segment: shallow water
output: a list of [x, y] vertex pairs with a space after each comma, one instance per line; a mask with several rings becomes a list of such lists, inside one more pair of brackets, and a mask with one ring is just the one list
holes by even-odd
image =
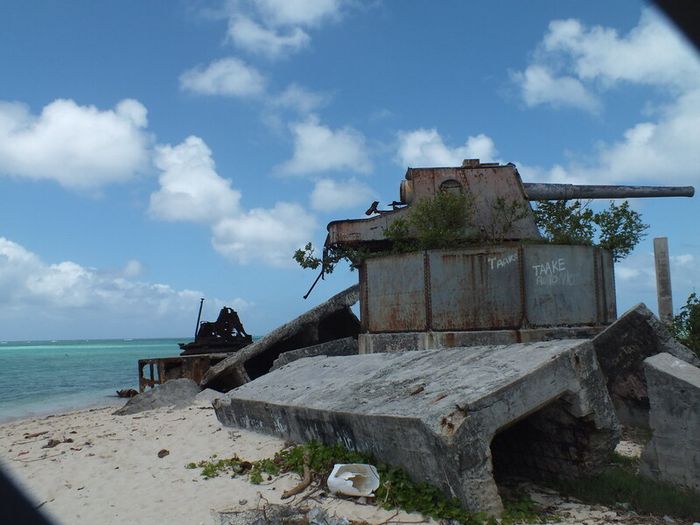
[[0, 422], [23, 417], [37, 416], [83, 408], [94, 405], [121, 404], [125, 401], [116, 397], [116, 390], [124, 388], [138, 388], [138, 376], [137, 361], [144, 358], [179, 355], [180, 349], [176, 344], [184, 339], [136, 339], [128, 340], [37, 341], [33, 342], [0, 342]]

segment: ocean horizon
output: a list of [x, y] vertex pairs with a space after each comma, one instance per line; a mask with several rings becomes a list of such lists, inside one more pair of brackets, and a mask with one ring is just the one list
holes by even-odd
[[138, 389], [138, 359], [179, 356], [178, 343], [192, 340], [185, 338], [57, 340], [35, 341], [0, 341], [0, 423], [22, 418], [39, 417], [88, 408], [93, 406], [122, 405], [127, 400], [117, 397], [116, 391], [125, 388]]

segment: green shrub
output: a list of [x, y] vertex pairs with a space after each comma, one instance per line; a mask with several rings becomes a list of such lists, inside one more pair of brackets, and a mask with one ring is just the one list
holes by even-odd
[[618, 261], [627, 256], [645, 235], [645, 231], [649, 226], [643, 223], [640, 214], [630, 208], [627, 200], [618, 206], [611, 201], [608, 209], [595, 213], [589, 208], [590, 202], [573, 201], [538, 201], [535, 213], [537, 225], [547, 241], [557, 244], [565, 244], [598, 245], [611, 251], [614, 261]]
[[700, 300], [694, 291], [688, 298], [686, 303], [681, 309], [678, 315], [674, 317], [671, 328], [676, 339], [690, 349], [700, 357]]

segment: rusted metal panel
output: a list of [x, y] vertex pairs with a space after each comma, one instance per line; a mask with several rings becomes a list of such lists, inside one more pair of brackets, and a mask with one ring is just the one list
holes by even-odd
[[424, 256], [423, 251], [409, 254], [383, 257], [375, 259], [371, 258], [366, 261], [364, 270], [361, 276], [365, 281], [363, 285], [366, 291], [367, 303], [366, 313], [368, 317], [366, 325], [370, 332], [422, 331], [427, 330], [424, 271]]
[[598, 302], [595, 293], [605, 293], [597, 287], [601, 285], [595, 271], [595, 248], [588, 246], [547, 245], [530, 245], [523, 248], [524, 257], [526, 310], [527, 318], [531, 326], [551, 326], [597, 324], [598, 318]]
[[519, 326], [522, 316], [521, 302], [513, 298], [519, 296], [518, 291], [522, 285], [520, 277], [518, 261], [518, 249], [514, 247], [501, 247], [484, 250], [453, 250], [431, 251], [428, 256], [430, 271], [430, 293], [432, 309], [432, 329], [441, 331], [452, 330], [463, 330], [469, 327], [477, 327], [481, 329], [495, 329], [514, 328]]
[[518, 244], [449, 250], [439, 250], [373, 258], [368, 259], [361, 273], [361, 312], [364, 331], [371, 333], [423, 331], [456, 331], [522, 329], [542, 327], [599, 326], [611, 323], [616, 318], [613, 265], [610, 253], [599, 248], [584, 246]]

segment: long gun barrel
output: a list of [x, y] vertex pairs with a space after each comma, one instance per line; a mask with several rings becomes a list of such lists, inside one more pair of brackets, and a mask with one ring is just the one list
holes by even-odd
[[523, 183], [527, 199], [531, 201], [552, 200], [599, 199], [635, 198], [654, 197], [693, 197], [695, 188], [691, 186], [635, 186], [613, 185], [584, 185], [562, 184], [528, 183]]

